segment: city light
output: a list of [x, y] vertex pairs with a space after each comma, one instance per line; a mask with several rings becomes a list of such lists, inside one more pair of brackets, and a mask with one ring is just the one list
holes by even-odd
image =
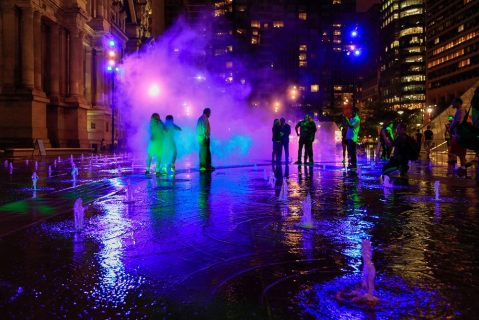
[[157, 97], [160, 93], [160, 88], [158, 84], [155, 83], [150, 85], [148, 91], [148, 95], [151, 97]]
[[399, 110], [396, 112], [400, 115], [404, 114], [404, 110]]
[[108, 65], [113, 67], [113, 65], [114, 67], [116, 63], [115, 60], [111, 59], [109, 60], [108, 61]]
[[361, 53], [360, 49], [356, 49], [355, 51], [354, 49], [354, 54], [355, 56], [359, 56]]
[[117, 43], [113, 40], [109, 40], [108, 44], [109, 44], [110, 47], [114, 47], [116, 44]]
[[114, 58], [116, 56], [116, 52], [113, 50], [109, 50], [108, 52], [108, 56], [112, 58]]
[[351, 32], [351, 36], [354, 38], [358, 36], [358, 32], [356, 29]]

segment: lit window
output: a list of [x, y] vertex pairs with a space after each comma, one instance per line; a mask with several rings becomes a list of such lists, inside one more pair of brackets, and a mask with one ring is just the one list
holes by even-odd
[[259, 44], [259, 38], [257, 36], [253, 36], [251, 39], [251, 44], [255, 45], [258, 44]]
[[438, 65], [453, 59], [462, 55], [464, 55], [464, 49], [460, 49], [460, 50], [454, 52], [442, 57], [432, 61], [428, 63], [428, 68], [432, 68]]
[[440, 47], [434, 50], [433, 51], [433, 55], [436, 55], [444, 51], [452, 48], [464, 42], [472, 39], [478, 36], [479, 36], [479, 31], [474, 31], [455, 40], [451, 41]]
[[435, 38], [434, 43], [434, 44], [438, 44], [440, 42], [440, 38], [439, 37]]
[[92, 122], [91, 123], [90, 129], [91, 128], [92, 129], [96, 129], [96, 124]]
[[333, 89], [335, 90], [333, 91], [342, 91], [343, 89], [343, 87], [339, 85], [334, 85]]
[[299, 60], [302, 61], [306, 61], [307, 59], [307, 55], [305, 53], [301, 53], [300, 55], [299, 53]]
[[261, 26], [260, 21], [254, 20], [252, 21], [251, 22], [251, 27], [254, 28], [261, 28]]
[[332, 0], [332, 4], [341, 4], [341, 0]]
[[340, 52], [341, 51], [341, 47], [333, 47], [333, 51], [338, 52]]
[[226, 61], [226, 68], [231, 69], [233, 66], [233, 62], [232, 61], [228, 61], [227, 63]]
[[400, 13], [400, 17], [402, 18], [413, 15], [418, 15], [423, 14], [423, 9], [421, 8], [413, 8], [415, 9], [411, 9], [405, 10]]
[[411, 47], [407, 49], [407, 52], [410, 53], [421, 53], [423, 51], [422, 48], [423, 47]]
[[312, 84], [311, 87], [311, 92], [319, 92], [319, 85], [317, 84]]
[[340, 36], [341, 35], [341, 31], [339, 30], [334, 30], [333, 35], [335, 35]]
[[306, 52], [307, 50], [307, 45], [304, 44], [299, 46], [299, 51], [301, 51]]
[[408, 28], [401, 30], [399, 36], [402, 37], [407, 35], [416, 34], [422, 34], [424, 30], [423, 31], [423, 27], [411, 27], [413, 28]]
[[233, 52], [233, 47], [234, 46], [230, 45], [226, 47], [228, 52]]
[[464, 24], [460, 25], [458, 28], [458, 32], [462, 32], [464, 29]]
[[273, 21], [273, 27], [276, 28], [283, 28], [284, 26], [284, 22], [282, 21]]
[[299, 20], [307, 20], [307, 13], [305, 12], [299, 12], [298, 16]]
[[412, 76], [407, 76], [401, 77], [401, 82], [422, 82], [426, 80], [426, 79], [425, 75], [410, 75]]
[[466, 66], [470, 65], [470, 59], [465, 59], [467, 60], [463, 60], [458, 63], [458, 67], [461, 68], [465, 67]]
[[299, 61], [299, 67], [307, 67], [307, 61]]

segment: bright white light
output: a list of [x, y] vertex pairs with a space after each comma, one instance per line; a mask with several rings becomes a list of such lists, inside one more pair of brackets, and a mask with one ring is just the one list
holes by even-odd
[[160, 93], [160, 87], [156, 84], [151, 84], [148, 90], [148, 92], [149, 96], [153, 97], [157, 97]]

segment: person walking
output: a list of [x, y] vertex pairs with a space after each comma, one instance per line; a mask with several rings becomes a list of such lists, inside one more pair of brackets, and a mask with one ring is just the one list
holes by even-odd
[[285, 159], [285, 163], [288, 164], [289, 162], [289, 137], [291, 133], [291, 129], [290, 125], [286, 122], [285, 118], [281, 118], [280, 120], [281, 130], [281, 141], [280, 158], [283, 151], [284, 149]]
[[417, 147], [418, 150], [417, 153], [420, 154], [422, 143], [423, 138], [423, 134], [422, 134], [420, 129], [417, 129], [415, 136]]
[[163, 169], [164, 173], [172, 172], [173, 174], [175, 171], [175, 165], [177, 154], [177, 150], [175, 138], [175, 132], [183, 130], [174, 123], [174, 119], [172, 115], [167, 115], [165, 119], [165, 130], [163, 148], [164, 159], [163, 163], [164, 165]]
[[[343, 113], [342, 122], [340, 126], [341, 133], [342, 157], [342, 162], [343, 166], [345, 165], [346, 161], [347, 146], [347, 142], [346, 135], [348, 127], [346, 119], [346, 117]], [[349, 154], [348, 157], [349, 158]], [[348, 160], [349, 163], [349, 159]]]
[[449, 148], [451, 140], [452, 137], [450, 128], [454, 118], [453, 116], [448, 116], [448, 121], [445, 125], [444, 138], [446, 142], [446, 146]]
[[[296, 124], [295, 128], [296, 135], [299, 136], [298, 157], [298, 160], [294, 163], [297, 164], [301, 164], [302, 153], [303, 149], [307, 144], [309, 139], [310, 139], [310, 134], [309, 132], [311, 128], [310, 121], [309, 122], [310, 117], [309, 115], [305, 115], [304, 119]], [[305, 148], [304, 161], [305, 164], [307, 161], [308, 155], [307, 148]]]
[[347, 126], [348, 124], [348, 129], [346, 134], [347, 144], [347, 150], [350, 158], [350, 162], [348, 167], [354, 170], [357, 168], [357, 144], [360, 127], [359, 109], [355, 107], [352, 108], [351, 118], [346, 118]]
[[156, 160], [156, 166], [155, 170], [157, 175], [160, 175], [161, 171], [162, 150], [162, 146], [164, 130], [164, 125], [158, 113], [153, 113], [150, 119], [149, 128], [149, 140], [147, 150], [147, 159], [145, 175], [150, 173], [151, 162], [154, 157]]
[[[466, 113], [465, 109], [463, 107], [463, 101], [459, 98], [454, 98], [452, 102], [452, 107], [456, 110], [453, 121], [450, 126], [451, 134], [451, 142], [448, 151], [449, 160], [448, 161], [448, 174], [456, 173], [459, 176], [466, 176], [466, 149], [459, 142], [458, 135], [456, 131], [456, 127], [464, 120]], [[457, 157], [460, 161], [460, 167], [456, 169]]]
[[214, 169], [211, 164], [210, 138], [211, 129], [210, 126], [209, 117], [211, 116], [211, 112], [210, 108], [205, 108], [202, 115], [197, 122], [197, 136], [199, 144], [199, 149], [200, 171], [202, 172], [209, 171], [213, 171]]
[[281, 158], [282, 152], [281, 153], [282, 146], [281, 127], [280, 120], [278, 119], [274, 119], [272, 130], [272, 140], [273, 144], [272, 155], [272, 162], [275, 163], [279, 163], [281, 162]]
[[429, 125], [428, 124], [427, 129], [424, 133], [424, 146], [426, 153], [426, 159], [429, 160], [430, 160], [430, 152], [433, 146], [433, 136], [434, 136], [431, 125]]

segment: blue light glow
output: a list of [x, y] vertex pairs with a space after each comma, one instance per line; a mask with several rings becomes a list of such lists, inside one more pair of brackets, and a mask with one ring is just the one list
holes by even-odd
[[113, 70], [113, 67], [110, 65], [108, 65], [106, 69], [108, 70], [106, 71], [110, 71], [109, 72]]
[[351, 33], [351, 36], [354, 38], [358, 36], [358, 31], [357, 30], [353, 30]]
[[114, 47], [116, 44], [117, 43], [113, 40], [109, 40], [109, 45], [110, 47]]

